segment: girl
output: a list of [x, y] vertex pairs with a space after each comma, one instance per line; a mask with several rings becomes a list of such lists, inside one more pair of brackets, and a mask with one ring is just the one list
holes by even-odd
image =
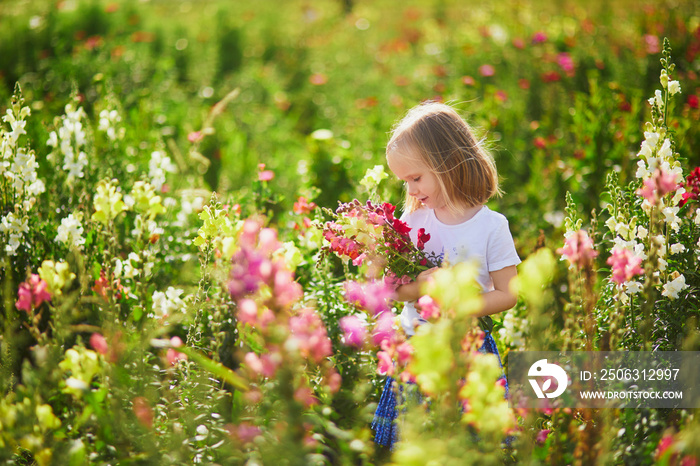
[[[484, 205], [493, 195], [500, 195], [497, 172], [492, 156], [474, 136], [470, 127], [451, 106], [429, 101], [414, 108], [394, 128], [386, 150], [387, 163], [392, 172], [406, 184], [405, 211], [401, 218], [411, 227], [411, 238], [416, 244], [418, 230], [423, 227], [430, 237], [424, 249], [453, 264], [461, 261], [476, 260], [479, 268], [478, 281], [483, 290], [483, 307], [476, 317], [484, 317], [504, 311], [516, 305], [516, 296], [510, 291], [509, 284], [516, 275], [516, 266], [520, 261], [505, 217]], [[375, 443], [391, 447], [397, 439], [395, 422], [398, 412], [393, 380], [388, 378], [372, 426], [375, 431]], [[397, 289], [397, 299], [406, 302], [400, 318], [403, 327], [409, 337], [415, 333], [415, 326], [424, 323], [413, 304], [420, 296], [420, 287], [437, 268], [420, 273], [416, 280]], [[493, 353], [500, 359], [495, 342], [488, 331], [481, 351]]]

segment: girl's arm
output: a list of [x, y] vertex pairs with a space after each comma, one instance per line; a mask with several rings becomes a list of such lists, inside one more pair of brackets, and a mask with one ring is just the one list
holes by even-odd
[[491, 272], [490, 275], [492, 279], [494, 287], [493, 291], [487, 292], [482, 295], [483, 301], [483, 306], [481, 310], [475, 317], [482, 317], [498, 313], [512, 308], [517, 303], [517, 296], [511, 291], [510, 286], [511, 280], [517, 276], [517, 271], [516, 266], [509, 266], [497, 271]]
[[[517, 270], [516, 266], [510, 266], [490, 273], [495, 290], [482, 294], [483, 302], [483, 306], [479, 313], [475, 314], [475, 317], [482, 317], [498, 313], [512, 308], [517, 303], [517, 296], [510, 289], [510, 281], [517, 276]], [[412, 282], [398, 287], [396, 291], [396, 299], [399, 301], [415, 301], [421, 297], [420, 289], [423, 283], [435, 272], [440, 269], [436, 267], [420, 273], [416, 280]]]

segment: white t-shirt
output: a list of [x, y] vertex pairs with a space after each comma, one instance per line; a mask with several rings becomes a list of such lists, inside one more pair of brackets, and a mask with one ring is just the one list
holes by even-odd
[[[448, 225], [439, 221], [432, 209], [422, 208], [408, 214], [404, 213], [401, 219], [411, 227], [410, 235], [412, 240], [416, 245], [419, 228], [425, 228], [425, 232], [430, 234], [430, 240], [425, 243], [424, 251], [433, 253], [452, 264], [469, 260], [476, 260], [479, 268], [477, 281], [485, 293], [494, 289], [490, 273], [521, 262], [516, 250], [506, 217], [485, 206], [470, 219], [460, 224]], [[420, 316], [412, 302], [407, 302], [400, 317], [402, 325], [408, 335], [414, 335], [414, 324], [425, 322]]]

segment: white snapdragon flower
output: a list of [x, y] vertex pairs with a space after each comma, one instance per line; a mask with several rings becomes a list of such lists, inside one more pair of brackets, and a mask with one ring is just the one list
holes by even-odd
[[630, 239], [630, 233], [629, 226], [627, 223], [621, 222], [615, 226], [615, 232], [621, 237], [625, 239]]
[[155, 291], [152, 296], [153, 306], [153, 312], [156, 317], [161, 318], [166, 317], [179, 310], [184, 310], [184, 302], [180, 297], [184, 291], [181, 289], [177, 289], [171, 286], [165, 292]]
[[109, 140], [114, 141], [122, 137], [124, 133], [123, 128], [118, 130], [117, 126], [121, 121], [121, 117], [117, 110], [102, 110], [99, 115], [98, 130], [104, 132], [107, 136]]
[[671, 201], [671, 204], [678, 205], [683, 198], [683, 194], [687, 193], [686, 192], [686, 191], [683, 187], [679, 187], [676, 191]]
[[668, 82], [668, 88], [670, 95], [674, 95], [681, 92], [681, 89], [679, 81], [675, 80], [673, 80]]
[[0, 219], [0, 232], [8, 234], [8, 241], [5, 247], [5, 252], [11, 256], [16, 255], [18, 249], [24, 236], [28, 231], [28, 218], [19, 218], [14, 215], [15, 214], [11, 212]]
[[686, 251], [686, 247], [681, 243], [675, 243], [670, 246], [670, 251], [671, 255], [673, 255], [684, 252]]
[[149, 178], [151, 179], [151, 183], [157, 191], [160, 191], [166, 180], [166, 173], [176, 173], [177, 168], [170, 158], [161, 151], [155, 151], [151, 153], [151, 158], [149, 162]]
[[696, 225], [700, 225], [700, 208], [697, 208], [695, 212], [694, 222]]
[[80, 222], [80, 220], [71, 213], [65, 218], [61, 220], [61, 224], [57, 230], [57, 235], [55, 239], [56, 242], [60, 242], [70, 247], [76, 248], [80, 248], [84, 245], [86, 240], [83, 237], [84, 230]]
[[642, 283], [641, 283], [637, 281], [629, 281], [624, 283], [626, 293], [631, 294], [635, 294], [641, 292], [643, 287]]
[[57, 155], [61, 161], [63, 170], [68, 171], [67, 178], [68, 185], [74, 183], [77, 178], [84, 178], [84, 169], [88, 164], [87, 154], [83, 151], [87, 143], [87, 134], [84, 128], [83, 120], [87, 117], [81, 106], [75, 110], [71, 104], [65, 105], [65, 113], [61, 118], [61, 126], [57, 130], [50, 133], [47, 141], [47, 145], [54, 148], [50, 157], [54, 162]]
[[[665, 259], [659, 258], [658, 261], [658, 270], [659, 272], [663, 272], [666, 270], [668, 263]], [[656, 272], [656, 275], [658, 275], [658, 272]]]
[[648, 256], [645, 252], [645, 245], [642, 243], [636, 243], [633, 248], [634, 254], [638, 257], [642, 259], [643, 261], [647, 259]]
[[652, 105], [656, 104], [659, 108], [663, 108], [663, 97], [661, 91], [657, 89], [655, 92], [655, 96], [649, 99], [648, 101], [650, 105]]
[[675, 231], [678, 232], [680, 228], [681, 220], [676, 214], [680, 211], [679, 207], [664, 207], [662, 210], [664, 217], [665, 222]]
[[673, 154], [672, 150], [671, 149], [671, 144], [670, 139], [666, 138], [658, 152], [659, 157], [666, 161], [670, 160], [672, 158]]
[[640, 226], [637, 227], [637, 232], [636, 234], [637, 238], [641, 239], [645, 239], [646, 238], [648, 234], [648, 230], [644, 227], [640, 225]]
[[644, 132], [645, 138], [641, 145], [638, 155], [647, 158], [651, 157], [660, 139], [660, 136], [657, 132], [647, 131]]
[[686, 284], [684, 275], [679, 274], [676, 278], [663, 285], [662, 295], [674, 300], [678, 298], [680, 291], [689, 287]]
[[516, 347], [521, 347], [525, 345], [524, 334], [527, 330], [528, 325], [527, 320], [519, 318], [511, 311], [506, 313], [503, 319], [503, 328], [499, 329], [499, 334], [502, 339], [509, 342]]
[[611, 216], [605, 223], [605, 224], [611, 232], [615, 232], [616, 231], [617, 221], [615, 218]]
[[117, 278], [121, 277], [128, 278], [132, 279], [140, 275], [140, 271], [138, 267], [141, 262], [141, 259], [139, 255], [131, 251], [126, 260], [123, 261], [119, 259], [115, 259], [115, 263], [114, 276]]
[[651, 173], [647, 167], [647, 165], [644, 160], [640, 160], [637, 162], [638, 168], [635, 174], [636, 178], [641, 179], [645, 179], [651, 176]]

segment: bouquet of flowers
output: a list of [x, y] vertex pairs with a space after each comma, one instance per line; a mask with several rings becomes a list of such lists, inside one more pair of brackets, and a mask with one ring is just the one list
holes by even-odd
[[354, 265], [369, 264], [376, 270], [381, 270], [387, 283], [396, 286], [410, 282], [421, 272], [440, 264], [439, 260], [435, 255], [424, 252], [424, 245], [431, 238], [422, 227], [418, 232], [417, 245], [413, 243], [409, 234], [411, 228], [404, 222], [394, 216], [395, 206], [389, 203], [376, 204], [370, 201], [363, 204], [356, 199], [351, 202], [339, 205], [335, 212], [328, 209], [323, 210], [334, 219], [323, 224], [323, 234], [329, 244], [322, 248], [322, 255], [333, 253], [342, 258], [350, 258]]
[[[437, 255], [424, 252], [424, 246], [430, 239], [430, 235], [422, 228], [418, 230], [416, 244], [413, 243], [409, 234], [411, 229], [406, 223], [394, 217], [395, 206], [386, 202], [379, 205], [369, 201], [364, 204], [355, 199], [351, 202], [339, 205], [335, 212], [328, 209], [323, 210], [334, 219], [323, 224], [323, 234], [329, 244], [322, 248], [322, 256], [333, 253], [342, 258], [350, 258], [355, 266], [369, 262], [377, 276], [379, 271], [383, 272], [385, 282], [391, 286], [396, 287], [413, 281], [420, 272], [439, 265], [441, 261]], [[479, 318], [480, 327], [486, 331], [491, 331], [493, 327], [492, 319], [488, 316]]]

